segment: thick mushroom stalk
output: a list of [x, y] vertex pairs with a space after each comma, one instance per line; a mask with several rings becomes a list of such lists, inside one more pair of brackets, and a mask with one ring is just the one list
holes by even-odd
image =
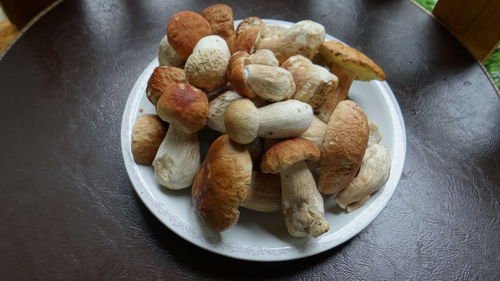
[[332, 73], [336, 75], [339, 79], [339, 85], [336, 91], [328, 96], [321, 106], [317, 110], [318, 116], [322, 121], [327, 122], [335, 108], [339, 102], [346, 99], [353, 80], [367, 81], [374, 80], [385, 80], [385, 75], [383, 71], [378, 65], [365, 55], [356, 49], [335, 41], [330, 41], [322, 43], [319, 49], [318, 54], [315, 59], [316, 62], [327, 65]]
[[252, 210], [262, 212], [276, 212], [281, 210], [282, 197], [280, 176], [273, 174], [265, 174], [257, 170], [252, 172], [252, 177], [250, 187], [246, 198], [241, 202], [240, 206]]
[[161, 185], [167, 188], [176, 190], [188, 187], [192, 184], [200, 163], [199, 141], [196, 132], [201, 129], [206, 125], [208, 117], [208, 99], [205, 93], [191, 85], [183, 83], [178, 83], [173, 85], [160, 96], [157, 105], [157, 111], [158, 115], [161, 119], [170, 123], [169, 129], [165, 138], [160, 146], [153, 162], [155, 177]]
[[358, 174], [349, 185], [341, 192], [337, 195], [336, 200], [340, 207], [350, 212], [358, 208], [369, 199], [371, 195], [387, 182], [390, 173], [391, 161], [388, 150], [383, 146], [379, 144], [372, 144], [366, 151]]
[[288, 100], [286, 101], [273, 103], [265, 106], [258, 109], [259, 125], [257, 134], [261, 137], [278, 139], [281, 138], [289, 138], [298, 136], [308, 129], [313, 119], [313, 112], [310, 105], [296, 100]]
[[276, 173], [280, 172], [282, 195], [282, 207], [285, 221], [289, 234], [295, 237], [302, 237], [308, 235], [316, 237], [328, 231], [330, 227], [324, 217], [324, 204], [313, 177], [310, 171], [304, 161], [309, 160], [318, 160], [320, 156], [320, 150], [314, 143], [300, 138], [294, 138], [279, 143], [273, 146], [265, 153], [261, 163], [261, 168], [264, 173]]

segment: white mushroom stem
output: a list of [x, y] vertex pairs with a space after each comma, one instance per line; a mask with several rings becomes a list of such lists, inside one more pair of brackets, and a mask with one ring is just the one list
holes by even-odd
[[313, 112], [310, 105], [296, 100], [288, 100], [286, 101], [273, 103], [258, 109], [259, 123], [258, 136], [266, 138], [289, 138], [298, 136], [308, 129], [313, 119]]
[[200, 153], [198, 137], [196, 133], [187, 134], [177, 125], [171, 123], [167, 134], [160, 146], [153, 162], [154, 172], [156, 180], [164, 187], [175, 190], [186, 188], [192, 185], [195, 176], [200, 166]]
[[256, 95], [265, 100], [273, 102], [286, 100], [292, 97], [296, 89], [294, 80], [292, 74], [284, 68], [258, 64], [250, 64], [245, 66], [244, 73], [246, 82], [248, 86]]
[[391, 160], [388, 150], [383, 146], [379, 144], [372, 144], [366, 151], [358, 174], [348, 186], [337, 195], [336, 200], [339, 206], [349, 212], [358, 208], [376, 191], [385, 184], [389, 177], [391, 164]]
[[242, 98], [239, 94], [233, 91], [227, 91], [214, 99], [210, 102], [209, 107], [208, 124], [207, 122], [208, 127], [214, 130], [222, 133], [226, 132], [224, 121], [224, 116], [225, 112], [229, 106], [233, 101], [238, 100]]
[[357, 75], [352, 71], [333, 63], [330, 69], [330, 71], [338, 77], [339, 81], [336, 91], [327, 96], [323, 103], [319, 107], [317, 110], [318, 114], [318, 118], [327, 124], [335, 108], [339, 102], [346, 99], [350, 88], [353, 82]]
[[308, 140], [314, 143], [321, 149], [322, 144], [325, 133], [327, 126], [325, 123], [315, 116], [314, 116], [312, 121], [308, 129], [303, 133], [298, 137], [300, 137]]
[[240, 206], [249, 209], [261, 212], [276, 212], [281, 210], [281, 203], [282, 201], [280, 176], [273, 174], [265, 174], [259, 171], [252, 171], [252, 177], [251, 184], [247, 195], [245, 199], [241, 202]]
[[308, 235], [316, 237], [328, 231], [330, 227], [324, 217], [324, 205], [322, 197], [317, 188], [313, 177], [306, 164], [302, 161], [280, 171], [282, 194], [282, 206], [286, 224], [289, 234], [295, 237], [302, 237]]
[[383, 137], [380, 131], [378, 126], [374, 123], [370, 121], [369, 122], [369, 135], [368, 146], [370, 146], [374, 144], [380, 143]]

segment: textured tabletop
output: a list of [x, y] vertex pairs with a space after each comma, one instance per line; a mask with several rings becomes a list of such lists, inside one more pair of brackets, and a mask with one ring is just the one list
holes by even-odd
[[407, 157], [401, 181], [388, 205], [376, 219], [358, 235], [341, 246], [315, 256], [290, 262], [262, 263], [239, 261], [212, 254], [193, 245], [174, 234], [151, 214], [136, 195], [126, 173], [120, 148], [120, 124], [128, 94], [139, 74], [156, 55], [158, 42], [164, 34], [166, 21], [177, 11], [189, 9], [199, 11], [215, 1], [64, 1], [43, 17], [20, 38], [0, 62], [0, 280], [173, 280], [246, 279], [321, 280], [500, 280], [500, 103], [498, 95], [480, 66], [449, 32], [410, 1], [393, 0], [375, 1], [351, 0], [321, 1], [226, 1], [233, 7], [236, 19], [251, 16], [292, 21], [311, 19], [324, 25], [328, 33], [363, 51], [383, 68], [402, 110], [407, 132]]

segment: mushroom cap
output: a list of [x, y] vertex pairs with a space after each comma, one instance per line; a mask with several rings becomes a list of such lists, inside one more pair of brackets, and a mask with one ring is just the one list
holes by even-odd
[[240, 36], [242, 33], [249, 29], [257, 27], [257, 28], [264, 29], [265, 25], [265, 24], [260, 18], [256, 17], [246, 17], [238, 26], [236, 32], [236, 37]]
[[244, 77], [249, 88], [257, 95], [263, 99], [274, 102], [290, 99], [293, 95], [296, 89], [292, 74], [287, 70], [283, 68], [257, 64], [252, 64], [245, 66]]
[[183, 57], [188, 57], [192, 52], [197, 42], [202, 38], [212, 33], [209, 22], [204, 17], [197, 13], [190, 11], [181, 11], [172, 16], [167, 26], [167, 34], [169, 43], [178, 54]]
[[302, 55], [310, 59], [312, 59], [326, 36], [325, 29], [321, 24], [308, 20], [303, 20], [292, 25], [288, 30], [285, 37], [281, 40], [271, 41], [266, 44], [259, 45], [259, 48], [263, 48], [264, 46], [272, 50], [275, 54], [280, 63], [284, 62], [288, 58], [295, 55]]
[[227, 83], [227, 79], [226, 70], [227, 72], [228, 59], [224, 53], [217, 49], [198, 49], [187, 60], [184, 68], [187, 80], [192, 84], [209, 92], [213, 91], [221, 87]]
[[208, 127], [218, 132], [225, 133], [226, 131], [224, 123], [224, 114], [230, 104], [234, 101], [243, 98], [239, 94], [233, 91], [227, 91], [222, 94], [211, 100], [209, 106]]
[[319, 190], [326, 194], [332, 194], [343, 190], [352, 181], [360, 166], [367, 146], [369, 133], [368, 122], [366, 116], [360, 107], [354, 102], [349, 100], [345, 100], [340, 102], [335, 109], [327, 125], [323, 141], [321, 153], [321, 168], [319, 178]]
[[176, 67], [158, 66], [154, 70], [148, 81], [146, 92], [148, 98], [152, 104], [156, 105], [160, 96], [170, 88], [174, 84], [182, 82], [186, 82], [186, 79], [184, 70]]
[[186, 60], [186, 58], [179, 56], [175, 51], [170, 45], [168, 41], [168, 37], [165, 35], [160, 42], [159, 46], [158, 55], [158, 59], [160, 66], [173, 66], [175, 67], [183, 65]]
[[245, 76], [245, 61], [248, 56], [248, 53], [244, 51], [240, 51], [233, 54], [229, 62], [228, 73], [229, 77], [229, 81], [235, 90], [241, 95], [248, 98], [252, 99], [256, 97], [255, 93], [251, 90], [247, 84]]
[[251, 54], [251, 53], [255, 52], [256, 48], [259, 43], [261, 37], [262, 29], [262, 28], [257, 26], [255, 27], [251, 27], [247, 29], [246, 29], [237, 36], [235, 42], [233, 46], [235, 52], [238, 51], [245, 51]]
[[218, 232], [223, 231], [235, 224], [239, 217], [239, 213], [238, 208], [240, 204], [247, 196], [251, 184], [252, 166], [252, 161], [249, 153], [244, 146], [231, 142], [227, 135], [222, 135], [213, 142], [209, 149], [201, 168], [198, 172], [192, 187], [192, 201], [197, 213], [211, 229]]
[[260, 49], [262, 50], [257, 50], [246, 59], [245, 64], [256, 64], [267, 65], [277, 67], [279, 66], [279, 63], [274, 54], [272, 51], [265, 49]]
[[136, 121], [133, 130], [132, 135], [131, 148], [134, 160], [136, 162], [140, 164], [151, 165], [153, 161], [157, 151], [167, 132], [167, 125], [155, 114], [143, 114]]
[[237, 100], [231, 103], [224, 114], [224, 120], [226, 131], [232, 141], [242, 144], [247, 144], [253, 141], [257, 137], [257, 133], [259, 126], [259, 120], [258, 111], [253, 102], [246, 98]]
[[385, 74], [381, 68], [373, 61], [368, 57], [356, 49], [335, 41], [322, 42], [319, 50], [319, 54], [324, 61], [329, 65], [333, 63], [352, 71], [357, 74], [356, 80], [367, 81], [376, 79], [377, 80], [385, 80]]
[[225, 40], [221, 37], [217, 35], [210, 35], [204, 37], [200, 39], [196, 45], [193, 50], [193, 53], [201, 49], [217, 49], [221, 51], [226, 55], [228, 61], [231, 56], [231, 53]]
[[193, 133], [201, 129], [206, 125], [208, 118], [208, 98], [204, 92], [191, 85], [184, 83], [175, 83], [159, 98], [157, 105], [157, 113], [161, 119], [172, 124], [179, 125], [185, 133]]
[[261, 162], [261, 168], [262, 172], [275, 174], [280, 172], [280, 171], [289, 167], [298, 162], [309, 160], [315, 161], [319, 160], [321, 151], [313, 142], [300, 138], [293, 138], [277, 143], [267, 150], [264, 155]]
[[233, 11], [231, 7], [225, 4], [214, 4], [204, 9], [201, 14], [209, 23], [213, 34], [218, 35], [223, 38], [226, 42], [229, 48], [231, 49], [235, 39], [235, 33], [233, 15]]

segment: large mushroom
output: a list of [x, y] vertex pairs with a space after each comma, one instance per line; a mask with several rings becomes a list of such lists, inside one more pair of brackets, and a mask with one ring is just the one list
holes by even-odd
[[208, 227], [215, 231], [220, 232], [226, 230], [237, 222], [240, 213], [238, 209], [239, 205], [247, 196], [250, 187], [252, 174], [252, 161], [249, 153], [246, 149], [244, 145], [237, 144], [231, 141], [227, 135], [222, 135], [212, 143], [209, 149], [201, 168], [198, 172], [192, 187], [192, 202], [198, 215], [201, 217]]
[[386, 183], [389, 177], [391, 164], [390, 156], [388, 150], [382, 145], [375, 143], [367, 148], [358, 174], [348, 186], [337, 195], [336, 200], [338, 205], [349, 212], [353, 211], [363, 205], [370, 197], [370, 196]]
[[256, 136], [267, 138], [278, 139], [295, 137], [300, 135], [308, 129], [313, 119], [313, 113], [312, 108], [308, 104], [295, 100], [290, 100], [274, 103], [258, 108], [255, 107], [252, 102], [247, 99], [240, 99], [232, 103], [227, 110], [225, 114], [225, 125], [226, 131], [233, 141], [243, 144], [250, 143]]
[[162, 94], [157, 104], [157, 112], [160, 118], [170, 124], [169, 129], [164, 140], [160, 146], [153, 162], [155, 177], [160, 184], [165, 187], [171, 189], [181, 189], [191, 186], [200, 164], [200, 159], [199, 142], [196, 132], [203, 128], [206, 124], [208, 117], [208, 100], [205, 93], [191, 85], [183, 83], [178, 83], [173, 85]]
[[385, 80], [385, 75], [382, 69], [368, 57], [356, 49], [335, 41], [322, 42], [315, 60], [321, 64], [325, 64], [329, 67], [331, 72], [339, 78], [339, 85], [336, 91], [327, 97], [326, 99], [317, 110], [318, 116], [322, 121], [327, 122], [332, 113], [339, 102], [346, 99], [353, 80], [367, 81], [374, 80]]
[[301, 55], [297, 55], [289, 58], [280, 66], [292, 73], [296, 87], [296, 90], [293, 98], [303, 102], [309, 103], [314, 109], [320, 106], [329, 95], [333, 94], [337, 87], [338, 83], [338, 78], [326, 69], [318, 65], [313, 64], [309, 59]]
[[348, 186], [358, 171], [367, 146], [369, 133], [368, 122], [366, 116], [360, 107], [354, 102], [349, 100], [346, 100], [339, 103], [331, 116], [326, 129], [322, 145], [321, 158], [321, 168], [319, 178], [319, 189], [322, 193], [331, 194], [341, 191]]
[[320, 151], [314, 143], [300, 138], [295, 138], [280, 142], [267, 150], [263, 157], [261, 164], [261, 170], [265, 173], [280, 173], [282, 196], [282, 207], [285, 221], [289, 234], [295, 237], [302, 237], [308, 235], [317, 237], [329, 230], [329, 226], [324, 217], [324, 205], [322, 197], [317, 188], [312, 174], [305, 162], [308, 160], [317, 160], [320, 156]]

